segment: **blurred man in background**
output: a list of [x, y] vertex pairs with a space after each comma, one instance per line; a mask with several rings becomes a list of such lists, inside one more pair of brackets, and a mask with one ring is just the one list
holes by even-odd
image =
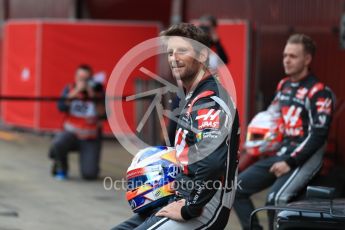
[[80, 166], [80, 170], [82, 178], [89, 180], [97, 179], [99, 172], [99, 168], [101, 149], [102, 120], [105, 116], [104, 95], [103, 86], [97, 83], [92, 80], [93, 73], [92, 68], [88, 65], [80, 65], [77, 69], [75, 75], [75, 82], [66, 86], [63, 91], [61, 99], [58, 102], [58, 110], [66, 114], [63, 125], [63, 131], [55, 136], [49, 154], [50, 158], [53, 160], [52, 175], [57, 179], [63, 179], [67, 178], [68, 172], [68, 153], [71, 151], [79, 151]]
[[[279, 113], [283, 120], [284, 130], [284, 134], [281, 147], [275, 155], [266, 159], [260, 160], [242, 172], [239, 176], [239, 181], [240, 185], [237, 191], [234, 207], [242, 225], [243, 229], [249, 229], [250, 214], [255, 209], [250, 196], [263, 190], [271, 186], [268, 193], [266, 201], [266, 205], [277, 205], [289, 187], [297, 189], [292, 194], [297, 194], [308, 182], [311, 178], [320, 169], [322, 154], [319, 161], [312, 161], [313, 165], [309, 165], [309, 159], [316, 155], [326, 142], [332, 117], [333, 109], [333, 94], [330, 89], [318, 81], [314, 74], [310, 72], [310, 65], [316, 50], [315, 42], [309, 37], [303, 34], [296, 34], [289, 37], [286, 44], [283, 54], [283, 63], [286, 77], [280, 81], [277, 88], [275, 97], [267, 112]], [[274, 212], [269, 210], [269, 228], [273, 229]], [[253, 225], [253, 229], [262, 229], [256, 216], [254, 216]], [[305, 163], [309, 166], [306, 172], [308, 176], [301, 172], [301, 168]]]
[[[211, 15], [205, 15], [201, 17], [200, 16], [199, 23], [200, 21], [199, 27], [209, 36], [211, 40], [211, 44], [210, 48], [219, 56], [220, 60], [222, 60], [224, 64], [228, 64], [229, 60], [228, 56], [225, 51], [220, 41], [219, 34], [218, 36], [217, 29], [218, 23], [216, 17], [215, 17]], [[218, 59], [211, 54], [209, 60], [209, 66], [211, 69], [215, 69], [219, 66]]]

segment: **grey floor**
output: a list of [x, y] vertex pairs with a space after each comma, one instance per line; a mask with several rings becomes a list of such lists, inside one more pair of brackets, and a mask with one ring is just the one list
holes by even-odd
[[[67, 181], [56, 181], [49, 174], [51, 164], [47, 157], [47, 151], [51, 140], [50, 136], [42, 136], [25, 133], [0, 131], [0, 230], [12, 230], [16, 229], [27, 230], [33, 229], [38, 230], [55, 230], [108, 229], [130, 216], [132, 212], [125, 200], [125, 190], [110, 189], [110, 180], [104, 181], [104, 177], [110, 177], [112, 181], [121, 180], [125, 175], [126, 169], [131, 159], [131, 155], [124, 150], [119, 144], [114, 141], [108, 140], [104, 141], [102, 160], [102, 172], [100, 180], [93, 182], [86, 182], [79, 179], [78, 166], [78, 154], [70, 154], [71, 178]], [[240, 229], [236, 215], [232, 212], [227, 229], [238, 230]], [[263, 205], [264, 192], [253, 197], [258, 207]], [[265, 213], [259, 213], [263, 223], [267, 222]]]

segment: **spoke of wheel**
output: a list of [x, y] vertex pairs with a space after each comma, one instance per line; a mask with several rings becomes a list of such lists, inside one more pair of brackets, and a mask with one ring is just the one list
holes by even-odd
[[155, 106], [156, 108], [156, 106], [159, 101], [160, 98], [157, 94], [154, 99], [151, 103], [149, 107], [145, 113], [143, 117], [139, 123], [137, 128], [137, 132], [141, 132], [141, 131], [147, 120], [149, 116], [152, 112], [154, 108]]
[[151, 96], [153, 95], [162, 94], [166, 93], [169, 89], [166, 85], [165, 87], [163, 87], [156, 89], [150, 90], [140, 93], [133, 95], [128, 96], [126, 97], [126, 101], [130, 101], [138, 99], [145, 97]]
[[178, 87], [177, 87], [161, 77], [154, 73], [144, 67], [141, 67], [139, 70], [145, 74], [161, 83], [166, 86], [170, 88], [169, 89], [173, 92], [177, 92], [179, 91]]
[[157, 104], [157, 109], [158, 117], [162, 130], [164, 139], [167, 146], [171, 146], [171, 145], [168, 134], [166, 125], [164, 121], [163, 114], [163, 108], [161, 104]]

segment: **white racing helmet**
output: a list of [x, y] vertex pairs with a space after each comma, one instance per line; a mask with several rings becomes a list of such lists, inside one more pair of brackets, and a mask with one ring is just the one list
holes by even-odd
[[264, 111], [259, 113], [253, 118], [248, 127], [245, 145], [246, 152], [254, 156], [257, 156], [266, 153], [270, 153], [278, 150], [281, 145], [283, 138], [283, 121], [280, 114], [274, 113], [268, 111]]

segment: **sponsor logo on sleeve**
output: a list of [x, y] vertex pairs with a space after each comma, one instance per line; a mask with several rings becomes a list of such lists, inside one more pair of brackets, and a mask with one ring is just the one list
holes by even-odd
[[331, 108], [332, 102], [330, 98], [319, 98], [316, 103], [317, 109], [317, 113], [321, 113], [330, 114], [331, 112]]
[[202, 109], [198, 111], [198, 115], [196, 118], [197, 121], [198, 119], [198, 128], [199, 130], [208, 129], [219, 129], [219, 115], [221, 111], [220, 110], [210, 109]]

